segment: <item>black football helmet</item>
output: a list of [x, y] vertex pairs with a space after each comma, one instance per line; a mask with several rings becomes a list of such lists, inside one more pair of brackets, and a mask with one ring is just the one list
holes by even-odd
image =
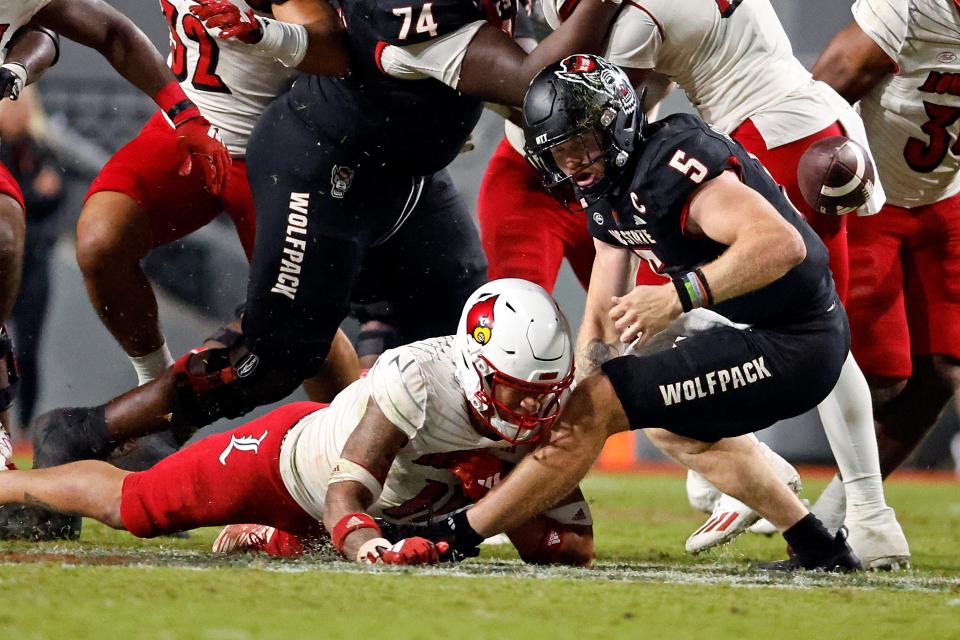
[[[612, 189], [638, 144], [645, 121], [640, 99], [623, 70], [596, 55], [574, 54], [544, 68], [532, 81], [526, 93], [523, 105], [523, 128], [525, 136], [525, 153], [529, 161], [541, 172], [544, 186], [561, 199], [569, 201], [570, 191], [587, 206], [602, 198]], [[577, 187], [557, 164], [550, 150], [576, 136], [594, 135], [605, 160], [604, 177], [588, 187]]]

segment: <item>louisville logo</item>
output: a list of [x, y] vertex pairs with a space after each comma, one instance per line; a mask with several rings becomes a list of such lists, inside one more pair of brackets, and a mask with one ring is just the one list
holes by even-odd
[[467, 331], [476, 342], [481, 345], [487, 344], [491, 340], [494, 323], [494, 305], [499, 296], [492, 296], [474, 304], [468, 313], [467, 318]]
[[251, 451], [256, 455], [262, 442], [269, 432], [266, 429], [259, 438], [252, 436], [241, 436], [231, 435], [231, 441], [222, 452], [219, 457], [220, 463], [225, 466], [229, 455], [234, 451]]
[[583, 85], [592, 91], [605, 95], [620, 103], [622, 110], [628, 114], [632, 113], [636, 108], [636, 94], [631, 88], [629, 80], [621, 69], [595, 56], [576, 54], [563, 59], [560, 63], [562, 70], [555, 71], [555, 75], [562, 80]]

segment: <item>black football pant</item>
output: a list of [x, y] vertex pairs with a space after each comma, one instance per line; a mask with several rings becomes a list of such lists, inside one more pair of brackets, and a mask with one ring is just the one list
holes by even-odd
[[624, 356], [609, 361], [601, 367], [612, 383], [632, 428], [663, 428], [686, 437], [708, 442], [761, 430], [782, 419], [794, 417], [817, 406], [833, 389], [849, 352], [850, 342], [847, 315], [838, 300], [828, 311], [811, 320], [775, 327], [738, 328], [731, 326], [717, 326], [686, 335], [661, 350], [637, 356]]
[[386, 168], [349, 139], [335, 139], [305, 124], [284, 95], [269, 107], [254, 130], [248, 147], [247, 168], [257, 212], [257, 231], [242, 331], [249, 347], [270, 370], [283, 370], [305, 379], [320, 370], [336, 331], [349, 311], [355, 284], [362, 273], [366, 289], [373, 288], [393, 303], [406, 340], [453, 333], [466, 297], [486, 280], [486, 261], [472, 217], [445, 171], [426, 177], [406, 175]]

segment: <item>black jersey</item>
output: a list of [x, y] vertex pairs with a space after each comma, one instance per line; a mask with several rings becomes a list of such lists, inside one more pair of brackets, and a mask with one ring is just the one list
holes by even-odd
[[727, 247], [710, 239], [687, 236], [683, 231], [688, 201], [698, 187], [729, 169], [734, 169], [745, 184], [765, 197], [789, 223], [799, 230], [806, 247], [806, 258], [780, 279], [760, 289], [717, 304], [712, 309], [734, 321], [759, 326], [771, 326], [802, 321], [822, 313], [834, 303], [836, 296], [826, 248], [763, 166], [737, 143], [691, 115], [677, 114], [647, 126], [640, 152], [612, 195], [588, 209], [588, 224], [592, 236], [612, 245], [650, 251], [664, 264], [663, 270], [669, 274], [688, 272], [719, 257]]
[[441, 170], [455, 158], [479, 119], [482, 109], [482, 100], [462, 94], [435, 79], [398, 79], [387, 75], [380, 67], [380, 57], [385, 47], [415, 45], [446, 36], [475, 21], [488, 20], [509, 30], [516, 7], [510, 0], [502, 0], [496, 4], [483, 0], [342, 0], [339, 4], [352, 54], [352, 71], [346, 79], [312, 76], [299, 79], [289, 95], [301, 115], [313, 126], [339, 141], [361, 145], [381, 164], [406, 174], [427, 175]]

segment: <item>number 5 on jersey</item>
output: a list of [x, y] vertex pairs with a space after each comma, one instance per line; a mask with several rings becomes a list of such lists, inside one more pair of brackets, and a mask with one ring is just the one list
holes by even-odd
[[[436, 37], [438, 33], [438, 26], [432, 15], [432, 2], [422, 4], [416, 26], [416, 33], [421, 34], [428, 33], [430, 37]], [[404, 40], [408, 38], [413, 19], [413, 6], [393, 8], [393, 14], [403, 18], [403, 22], [398, 36], [400, 40]]]
[[677, 149], [668, 164], [672, 168], [687, 177], [692, 181], [697, 184], [701, 183], [708, 173], [707, 167], [700, 161], [692, 156], [688, 157], [682, 149]]

